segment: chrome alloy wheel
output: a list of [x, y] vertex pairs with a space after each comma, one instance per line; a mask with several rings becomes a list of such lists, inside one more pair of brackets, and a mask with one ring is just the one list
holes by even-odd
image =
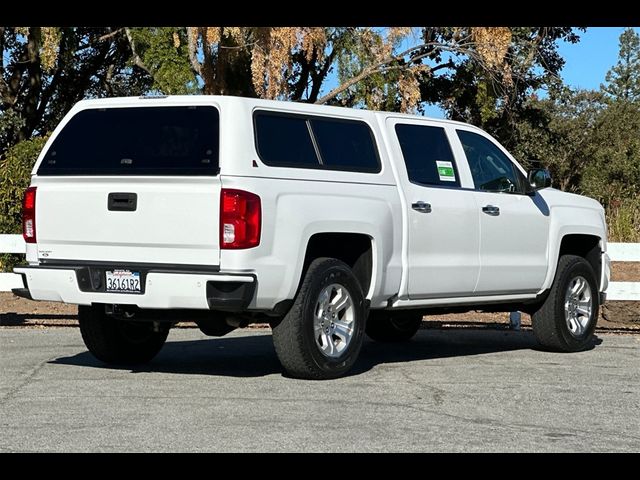
[[564, 311], [565, 309], [565, 319], [570, 333], [575, 337], [580, 337], [586, 330], [592, 317], [593, 301], [591, 287], [585, 278], [581, 276], [576, 276], [570, 281], [565, 294]]
[[353, 336], [355, 327], [355, 310], [351, 296], [346, 288], [339, 284], [331, 284], [323, 289], [318, 297], [314, 311], [314, 336], [317, 346], [324, 355], [331, 358], [339, 357], [349, 345]]

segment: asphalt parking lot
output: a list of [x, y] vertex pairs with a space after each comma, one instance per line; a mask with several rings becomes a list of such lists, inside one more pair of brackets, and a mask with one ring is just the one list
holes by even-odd
[[407, 345], [383, 345], [367, 341], [354, 371], [347, 378], [321, 382], [302, 381], [283, 377], [267, 330], [240, 330], [220, 339], [209, 339], [195, 329], [173, 329], [164, 349], [152, 363], [136, 370], [107, 368], [86, 352], [77, 327], [32, 329], [0, 328], [0, 452], [27, 451], [50, 452], [73, 451], [293, 451], [326, 452], [499, 451], [514, 452], [567, 451], [640, 451], [640, 335], [600, 335], [593, 350], [574, 354], [555, 354], [536, 350], [532, 333], [475, 329], [423, 330]]

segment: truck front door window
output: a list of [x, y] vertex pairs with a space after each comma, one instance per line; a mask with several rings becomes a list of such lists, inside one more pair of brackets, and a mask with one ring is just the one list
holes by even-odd
[[462, 144], [472, 175], [476, 189], [484, 191], [515, 193], [522, 193], [522, 180], [516, 168], [507, 156], [495, 145], [485, 137], [465, 130], [456, 130]]

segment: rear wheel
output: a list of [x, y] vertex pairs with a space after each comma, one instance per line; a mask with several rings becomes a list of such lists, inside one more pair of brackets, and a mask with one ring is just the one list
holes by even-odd
[[299, 291], [289, 312], [278, 324], [273, 326], [273, 340], [277, 355], [284, 369], [293, 377], [309, 379], [327, 379], [341, 376], [351, 369], [359, 354], [363, 341], [365, 318], [365, 302], [360, 284], [348, 266], [339, 260], [328, 258], [318, 258], [310, 264]]
[[422, 314], [408, 313], [401, 314], [398, 312], [390, 312], [382, 311], [378, 312], [372, 311], [367, 321], [366, 332], [371, 339], [381, 342], [401, 342], [410, 340], [418, 331], [422, 323]]
[[551, 350], [566, 352], [573, 352], [583, 350], [591, 344], [598, 317], [599, 301], [597, 283], [592, 267], [584, 258], [573, 255], [563, 255], [559, 260], [556, 275], [551, 289], [548, 296], [537, 312], [532, 315], [532, 324], [534, 333], [538, 341], [545, 347]]
[[160, 351], [166, 340], [169, 330], [169, 326], [163, 326], [156, 330], [151, 322], [132, 321], [106, 315], [103, 306], [79, 306], [78, 313], [81, 334], [87, 348], [95, 357], [104, 362], [112, 364], [137, 364], [149, 362]]

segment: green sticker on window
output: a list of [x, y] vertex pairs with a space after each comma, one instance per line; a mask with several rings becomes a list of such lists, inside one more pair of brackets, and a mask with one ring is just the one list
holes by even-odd
[[448, 161], [436, 161], [437, 168], [440, 181], [445, 181], [454, 182], [456, 181], [455, 174], [452, 162]]

